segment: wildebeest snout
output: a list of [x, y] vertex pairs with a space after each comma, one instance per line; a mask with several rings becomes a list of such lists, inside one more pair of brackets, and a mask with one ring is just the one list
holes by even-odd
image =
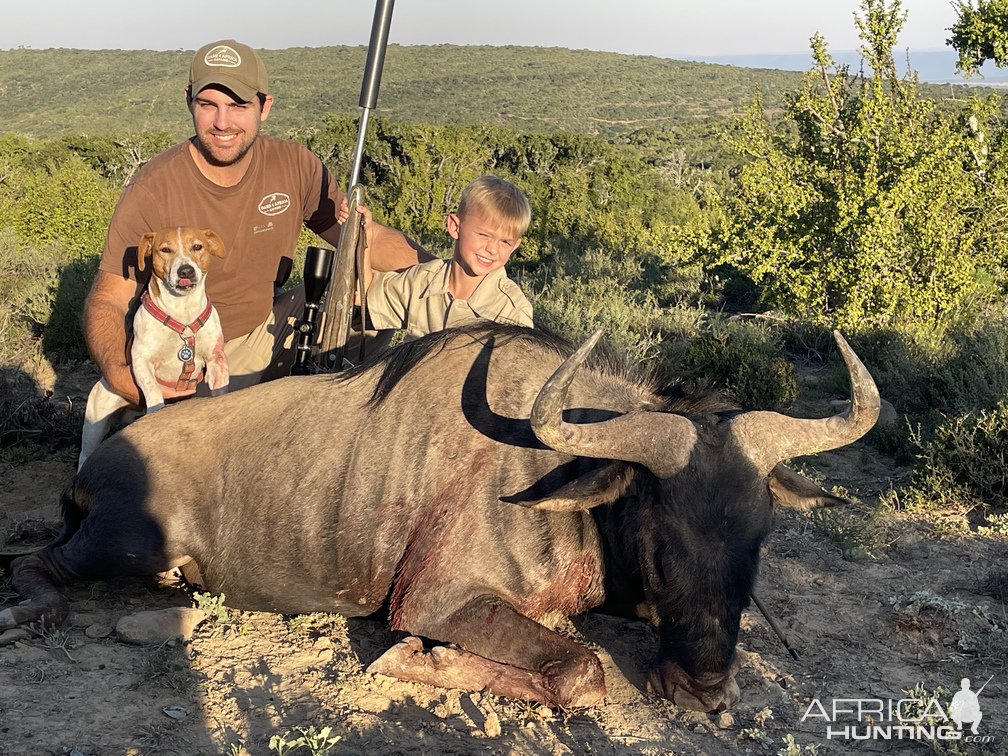
[[737, 661], [726, 673], [706, 673], [695, 678], [691, 676], [677, 663], [669, 660], [659, 664], [649, 675], [647, 686], [649, 691], [672, 701], [679, 707], [691, 710], [707, 712], [729, 709], [740, 699], [740, 691], [735, 679], [738, 667]]

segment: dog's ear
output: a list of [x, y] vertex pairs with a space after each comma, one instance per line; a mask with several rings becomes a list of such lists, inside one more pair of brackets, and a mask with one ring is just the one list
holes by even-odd
[[154, 232], [148, 232], [143, 235], [138, 243], [137, 252], [137, 267], [138, 271], [143, 271], [144, 269], [147, 256], [151, 253], [155, 236]]
[[213, 230], [205, 229], [201, 232], [205, 235], [210, 254], [219, 258], [224, 258], [226, 254], [226, 250], [222, 239]]

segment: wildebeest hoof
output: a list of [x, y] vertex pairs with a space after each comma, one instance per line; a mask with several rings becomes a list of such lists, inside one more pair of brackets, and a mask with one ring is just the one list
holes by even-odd
[[585, 654], [562, 662], [558, 661], [545, 664], [541, 670], [547, 688], [554, 693], [555, 701], [553, 705], [563, 710], [588, 707], [599, 704], [604, 698], [606, 693], [604, 674], [601, 664], [594, 654]]
[[391, 677], [400, 677], [403, 667], [416, 661], [417, 656], [423, 654], [423, 642], [415, 636], [407, 636], [387, 650], [367, 667], [366, 672], [373, 674], [379, 674]]

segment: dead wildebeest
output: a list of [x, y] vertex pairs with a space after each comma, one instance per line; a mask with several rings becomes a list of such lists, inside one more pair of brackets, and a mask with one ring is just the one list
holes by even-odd
[[102, 444], [78, 474], [63, 501], [65, 528], [53, 544], [13, 564], [13, 585], [28, 601], [0, 612], [0, 629], [36, 620], [63, 621], [69, 608], [55, 584], [122, 574], [153, 574], [195, 560], [205, 586], [238, 608], [289, 613], [332, 611], [358, 617], [386, 607], [391, 628], [456, 646], [424, 653], [415, 637], [388, 650], [371, 668], [403, 679], [492, 692], [562, 707], [593, 705], [606, 693], [600, 661], [583, 646], [539, 624], [547, 615], [579, 613], [594, 607], [649, 618], [660, 640], [648, 686], [681, 706], [703, 710], [729, 706], [739, 695], [734, 679], [739, 621], [756, 577], [760, 547], [771, 526], [773, 503], [800, 506], [832, 497], [778, 463], [785, 459], [848, 445], [873, 427], [880, 401], [871, 376], [838, 333], [836, 339], [849, 370], [853, 399], [849, 412], [824, 419], [796, 419], [772, 412], [738, 412], [687, 399], [675, 403], [649, 387], [599, 368], [581, 368], [595, 338], [570, 355], [568, 348], [529, 329], [481, 325], [427, 336], [345, 376], [291, 377], [214, 399], [189, 401], [142, 419]]

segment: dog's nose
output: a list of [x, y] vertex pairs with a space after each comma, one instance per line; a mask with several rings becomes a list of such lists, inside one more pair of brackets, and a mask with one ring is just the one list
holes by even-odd
[[179, 267], [177, 274], [180, 279], [185, 278], [193, 278], [195, 274], [195, 268], [189, 264], [185, 264]]

